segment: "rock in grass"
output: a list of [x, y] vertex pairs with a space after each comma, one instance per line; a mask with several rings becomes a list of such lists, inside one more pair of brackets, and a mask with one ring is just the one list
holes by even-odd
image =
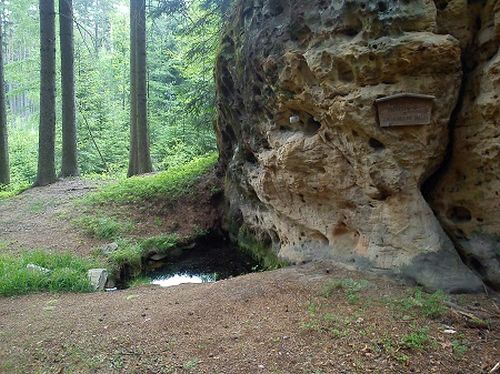
[[101, 248], [101, 253], [106, 256], [107, 256], [116, 251], [119, 247], [117, 243], [116, 242], [112, 242], [104, 245]]
[[88, 272], [88, 277], [92, 286], [95, 291], [103, 291], [107, 282], [108, 278], [108, 273], [106, 269], [90, 269]]
[[49, 274], [50, 272], [50, 270], [48, 269], [35, 264], [30, 264], [32, 263], [28, 264], [27, 263], [26, 267], [28, 270], [38, 272], [45, 274]]

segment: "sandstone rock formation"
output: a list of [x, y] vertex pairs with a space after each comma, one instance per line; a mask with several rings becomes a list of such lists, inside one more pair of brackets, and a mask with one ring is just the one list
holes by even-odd
[[[452, 122], [452, 141], [450, 145], [450, 159], [438, 173], [436, 185], [431, 187], [430, 201], [447, 233], [452, 239], [465, 262], [495, 288], [500, 289], [500, 95], [500, 1], [488, 1], [482, 8], [477, 5], [468, 10], [462, 6], [461, 22], [450, 23], [446, 8], [438, 19], [443, 21], [442, 29], [459, 37], [464, 49], [464, 62], [465, 78], [463, 82], [463, 100], [457, 108], [456, 117]], [[475, 24], [475, 31], [462, 33], [454, 28]], [[449, 2], [454, 5], [466, 2]]]
[[[498, 73], [499, 17], [498, 0], [468, 5], [467, 1], [408, 1], [242, 0], [236, 7], [229, 29], [224, 36], [217, 64], [218, 106], [217, 132], [222, 163], [226, 170], [227, 228], [236, 240], [252, 236], [283, 258], [296, 262], [330, 258], [364, 268], [399, 274], [432, 289], [441, 288], [451, 291], [472, 291], [481, 289], [482, 283], [474, 271], [498, 287], [499, 253], [499, 198]], [[374, 103], [375, 99], [404, 92], [434, 95], [430, 125], [380, 128]], [[475, 57], [467, 64], [463, 63], [472, 53]], [[474, 272], [463, 263], [462, 257], [473, 267]], [[450, 136], [454, 142], [448, 147]], [[427, 200], [431, 200], [434, 213]]]

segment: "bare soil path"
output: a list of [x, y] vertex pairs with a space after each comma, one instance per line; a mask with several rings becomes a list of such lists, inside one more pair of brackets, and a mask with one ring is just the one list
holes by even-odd
[[[383, 277], [348, 270], [330, 263], [318, 263], [291, 267], [271, 272], [251, 274], [210, 284], [184, 285], [164, 289], [153, 286], [143, 286], [122, 291], [86, 294], [41, 294], [0, 299], [0, 373], [224, 373], [229, 374], [264, 373], [301, 374], [340, 373], [489, 373], [500, 360], [499, 299], [482, 295], [462, 295], [450, 297], [452, 307], [434, 319], [426, 316], [411, 296], [415, 290]], [[72, 201], [90, 191], [96, 184], [75, 180], [67, 180], [48, 187], [33, 189], [12, 200], [0, 202], [0, 239], [8, 251], [30, 248], [68, 249], [86, 256], [93, 246], [92, 241], [78, 233], [65, 218], [74, 214]], [[470, 318], [471, 313], [481, 319], [481, 324]], [[184, 209], [197, 212], [196, 205]]]
[[92, 191], [99, 186], [97, 182], [76, 179], [66, 179], [45, 187], [38, 187], [28, 190], [16, 197], [6, 200], [0, 200], [0, 249], [5, 250], [44, 249], [57, 251], [66, 250], [85, 255], [89, 254], [95, 244], [93, 240], [82, 234], [72, 226], [69, 217], [70, 212], [75, 213], [75, 208], [73, 201]]
[[[387, 279], [344, 270], [325, 263], [292, 267], [272, 272], [251, 274], [211, 284], [185, 285], [164, 289], [148, 286], [110, 293], [50, 295], [46, 294], [0, 300], [0, 370], [9, 373], [274, 373], [488, 373], [499, 359], [498, 315], [494, 316], [492, 300], [480, 295], [461, 300], [493, 313], [490, 330], [473, 328], [452, 312], [435, 321], [416, 315], [403, 313], [388, 300], [396, 300], [404, 294], [405, 288]], [[367, 287], [359, 293], [361, 299], [352, 305], [343, 290], [337, 289], [327, 298], [318, 295], [322, 284], [333, 277], [339, 279], [367, 279]], [[400, 342], [421, 329], [429, 339], [419, 348], [410, 349]]]

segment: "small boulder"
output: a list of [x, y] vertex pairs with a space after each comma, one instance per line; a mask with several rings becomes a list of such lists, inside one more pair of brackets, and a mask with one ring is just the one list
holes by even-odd
[[51, 273], [50, 272], [50, 270], [48, 269], [35, 264], [31, 264], [31, 263], [26, 265], [26, 268], [31, 271], [38, 272], [45, 274]]
[[101, 253], [106, 256], [107, 256], [116, 251], [117, 249], [118, 251], [119, 246], [116, 242], [112, 242], [104, 245], [101, 247]]
[[155, 261], [161, 261], [168, 257], [168, 254], [164, 253], [159, 254], [159, 253], [155, 254], [150, 257], [150, 260]]
[[95, 291], [103, 291], [107, 282], [108, 278], [108, 273], [106, 269], [90, 269], [88, 272], [88, 277], [92, 286]]

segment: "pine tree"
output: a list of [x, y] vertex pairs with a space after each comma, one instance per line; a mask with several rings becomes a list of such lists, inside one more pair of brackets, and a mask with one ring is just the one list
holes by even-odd
[[0, 13], [0, 185], [6, 185], [10, 183], [9, 161], [8, 144], [7, 123], [6, 118], [6, 114], [5, 91], [3, 65], [3, 32], [2, 25], [3, 21]]
[[74, 56], [73, 33], [73, 7], [72, 0], [59, 0], [59, 6], [60, 18], [59, 16], [60, 30], [61, 70], [62, 104], [62, 158], [61, 177], [75, 176], [79, 175], [77, 156], [77, 137], [76, 124], [75, 101]]
[[147, 112], [146, 46], [146, 31], [145, 0], [131, 0], [130, 5], [130, 16], [131, 20], [130, 33], [131, 50], [130, 63], [131, 72], [130, 77], [131, 91], [131, 122], [130, 131], [131, 141], [130, 146], [129, 169], [128, 174], [129, 176], [147, 173], [152, 171], [152, 164], [150, 154], [149, 134]]
[[55, 42], [55, 21], [54, 0], [39, 0], [40, 18], [40, 57], [41, 61], [40, 76], [40, 114], [39, 137], [38, 168], [37, 179], [34, 185], [43, 186], [55, 182], [57, 179], [55, 171], [55, 120], [56, 122], [55, 109], [56, 75]]

